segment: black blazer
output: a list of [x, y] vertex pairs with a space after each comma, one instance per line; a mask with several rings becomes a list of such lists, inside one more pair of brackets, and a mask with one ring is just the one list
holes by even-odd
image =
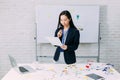
[[[75, 51], [78, 47], [79, 43], [80, 34], [78, 29], [74, 28], [72, 28], [70, 27], [68, 31], [68, 33], [65, 43], [66, 46], [67, 44], [67, 50], [64, 50], [64, 55], [65, 63], [67, 64], [71, 64], [76, 62], [76, 58]], [[57, 61], [58, 61], [60, 54], [61, 48], [58, 46], [55, 52], [54, 56], [54, 60]], [[57, 34], [60, 29], [57, 29], [55, 32], [55, 37], [57, 37]], [[60, 37], [61, 42], [62, 41], [62, 37]]]

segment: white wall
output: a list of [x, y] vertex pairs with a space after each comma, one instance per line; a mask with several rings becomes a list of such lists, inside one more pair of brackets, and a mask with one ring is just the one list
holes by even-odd
[[[7, 54], [11, 54], [12, 55], [16, 58], [19, 63], [30, 62], [36, 61], [35, 60], [35, 54], [36, 50], [34, 37], [35, 35], [35, 26], [36, 28], [35, 21], [35, 6], [44, 4], [47, 5], [70, 5], [68, 4], [77, 5], [99, 5], [101, 6], [100, 11], [100, 20], [101, 24], [100, 29], [100, 33], [102, 38], [101, 41], [101, 54], [100, 61], [103, 62], [110, 63], [114, 64], [116, 69], [119, 71], [120, 64], [120, 58], [119, 60], [120, 54], [119, 55], [120, 49], [120, 22], [119, 24], [120, 18], [120, 1], [118, 0], [114, 1], [114, 0], [71, 0], [62, 0], [58, 1], [54, 0], [42, 0], [44, 1], [38, 0], [0, 0], [0, 78], [2, 78], [7, 72], [11, 67], [8, 58]], [[81, 56], [92, 55], [96, 55], [97, 49], [97, 45], [95, 44], [80, 44], [79, 49], [76, 51], [77, 55]], [[38, 52], [41, 52], [42, 55], [53, 55], [55, 48], [48, 44], [40, 44], [43, 46], [37, 46], [39, 47]], [[84, 62], [89, 59], [78, 59], [78, 62]]]

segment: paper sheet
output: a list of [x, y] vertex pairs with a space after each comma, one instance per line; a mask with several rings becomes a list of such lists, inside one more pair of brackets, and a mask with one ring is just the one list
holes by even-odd
[[52, 45], [61, 46], [62, 46], [62, 44], [58, 37], [46, 37], [46, 38]]

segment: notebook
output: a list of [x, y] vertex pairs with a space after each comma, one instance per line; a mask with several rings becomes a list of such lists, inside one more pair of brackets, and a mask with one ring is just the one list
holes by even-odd
[[20, 73], [24, 73], [35, 72], [35, 70], [31, 67], [28, 65], [18, 66], [17, 62], [16, 62], [15, 58], [10, 55], [8, 55], [9, 57], [10, 62], [12, 67], [18, 72]]
[[101, 76], [94, 73], [89, 74], [85, 75], [88, 76], [88, 77], [93, 79], [94, 80], [105, 80], [105, 78]]

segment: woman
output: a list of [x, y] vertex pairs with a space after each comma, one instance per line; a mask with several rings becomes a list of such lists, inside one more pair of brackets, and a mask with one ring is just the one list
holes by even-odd
[[76, 58], [75, 51], [78, 47], [79, 43], [79, 40], [80, 34], [78, 30], [75, 26], [72, 19], [71, 15], [69, 11], [65, 10], [66, 11], [62, 11], [59, 16], [59, 19], [57, 28], [55, 32], [55, 37], [58, 37], [62, 43], [64, 45], [60, 46], [57, 46], [57, 48], [55, 52], [54, 59], [57, 63], [58, 60], [58, 63], [61, 58], [63, 62], [63, 63], [70, 64], [72, 64], [76, 62]]

